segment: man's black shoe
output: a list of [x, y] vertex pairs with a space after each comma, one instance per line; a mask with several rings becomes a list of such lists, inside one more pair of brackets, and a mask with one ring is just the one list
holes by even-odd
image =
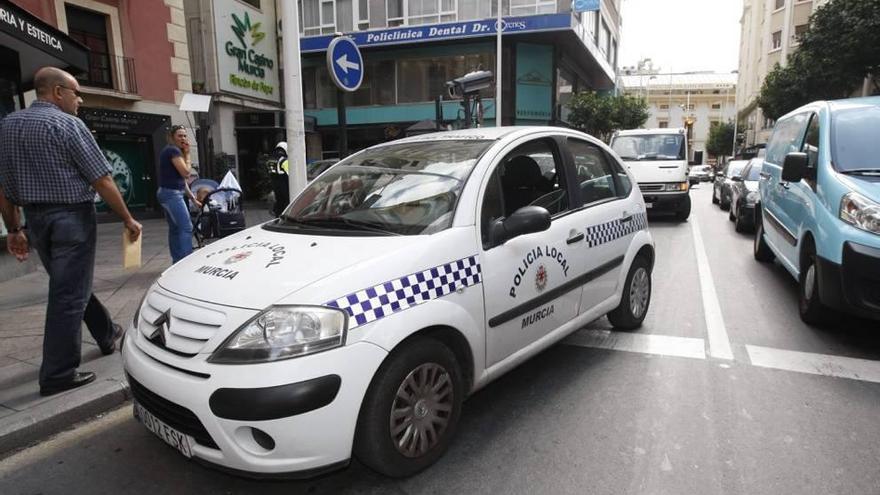
[[110, 342], [108, 346], [101, 346], [100, 348], [103, 355], [110, 355], [115, 351], [116, 347], [116, 342], [124, 335], [125, 331], [119, 324], [113, 323], [113, 329], [112, 336]]
[[70, 381], [58, 384], [41, 386], [40, 391], [40, 396], [48, 396], [85, 385], [92, 382], [97, 378], [94, 372], [75, 372], [73, 377]]

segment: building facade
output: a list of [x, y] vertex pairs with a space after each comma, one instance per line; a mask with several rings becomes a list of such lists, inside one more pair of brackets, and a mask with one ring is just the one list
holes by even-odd
[[704, 163], [711, 159], [705, 152], [711, 126], [735, 121], [736, 111], [737, 74], [704, 73], [664, 74], [651, 71], [643, 73], [621, 76], [621, 87], [625, 94], [643, 98], [647, 101], [650, 115], [643, 128], [686, 128], [688, 136], [690, 155], [689, 159]]
[[[341, 94], [328, 74], [326, 49], [339, 32], [353, 37], [364, 58], [364, 79], [358, 91], [344, 94], [348, 152], [404, 136], [414, 128], [435, 129], [463, 126], [461, 99], [449, 96], [445, 82], [480, 68], [495, 72], [496, 42], [495, 19], [497, 2], [482, 0], [304, 0], [298, 2], [304, 108], [306, 115], [306, 146], [307, 162], [341, 156], [337, 100]], [[267, 187], [262, 162], [278, 141], [285, 139], [283, 83], [281, 0], [184, 0], [189, 39], [194, 92], [212, 95], [211, 111], [199, 119], [204, 150], [215, 168], [226, 166], [236, 169], [245, 194], [254, 197]], [[507, 0], [502, 2], [505, 27], [502, 35], [504, 124], [566, 124], [566, 103], [573, 92], [585, 89], [610, 89], [614, 87], [621, 23], [618, 0], [601, 0], [598, 11], [573, 13], [569, 0]], [[482, 126], [495, 125], [494, 86], [481, 92], [482, 106], [476, 112]], [[442, 111], [442, 122], [436, 123], [438, 106]]]
[[[155, 198], [158, 154], [166, 143], [165, 134], [171, 123], [186, 123], [186, 116], [178, 110], [178, 104], [184, 93], [191, 90], [188, 48], [181, 0], [3, 0], [0, 6], [4, 27], [0, 39], [0, 84], [4, 89], [0, 94], [2, 116], [27, 105], [36, 98], [32, 88], [34, 71], [45, 64], [65, 68], [77, 77], [84, 99], [79, 116], [92, 131], [113, 168], [113, 176], [129, 207], [134, 211], [158, 208]], [[6, 29], [15, 26], [12, 20], [22, 28], [20, 33]], [[107, 206], [98, 202], [99, 211]], [[76, 60], [67, 60], [72, 54]]]
[[737, 102], [738, 116], [741, 127], [740, 134], [744, 136], [743, 146], [748, 147], [765, 144], [769, 138], [774, 122], [766, 118], [756, 103], [766, 75], [777, 64], [785, 66], [789, 55], [798, 47], [800, 35], [807, 29], [810, 15], [828, 0], [744, 0], [741, 21], [741, 34], [739, 64], [739, 77], [737, 85]]

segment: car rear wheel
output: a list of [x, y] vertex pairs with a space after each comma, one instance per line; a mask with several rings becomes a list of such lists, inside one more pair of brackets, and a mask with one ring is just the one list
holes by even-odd
[[736, 210], [735, 220], [734, 218], [735, 226], [735, 231], [741, 233], [746, 231], [746, 225], [743, 219], [743, 213], [741, 207]]
[[717, 196], [717, 189], [713, 187], [712, 200], [712, 204], [718, 204], [719, 202], [719, 200]]
[[406, 477], [417, 473], [437, 461], [447, 449], [456, 430], [465, 391], [461, 371], [454, 354], [447, 346], [436, 340], [428, 338], [418, 338], [393, 351], [378, 370], [368, 390], [360, 411], [353, 453], [362, 463], [382, 474], [393, 477]]
[[730, 208], [729, 209], [728, 220], [734, 222], [736, 217], [734, 211], [736, 208], [737, 207], [731, 204]]
[[626, 330], [632, 330], [640, 327], [647, 313], [650, 302], [652, 285], [651, 280], [650, 264], [644, 256], [637, 256], [634, 260], [627, 275], [621, 300], [617, 308], [606, 315], [613, 327]]
[[762, 213], [758, 210], [755, 221], [756, 225], [753, 246], [753, 253], [756, 260], [760, 262], [772, 262], [775, 257], [774, 253], [771, 251], [764, 238], [764, 230], [763, 226]]
[[828, 308], [821, 303], [818, 286], [819, 282], [817, 259], [814, 246], [808, 244], [802, 253], [801, 266], [799, 277], [799, 311], [802, 321], [810, 325], [818, 325], [826, 322], [829, 314]]

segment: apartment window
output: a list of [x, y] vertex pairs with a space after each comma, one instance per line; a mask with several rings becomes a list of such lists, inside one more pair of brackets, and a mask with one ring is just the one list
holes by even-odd
[[300, 4], [301, 10], [300, 14], [302, 22], [302, 32], [304, 36], [311, 36], [325, 34], [331, 34], [337, 31], [336, 26], [336, 5], [334, 0], [302, 0]]
[[[495, 16], [495, 7], [497, 4], [497, 0], [458, 0], [458, 20], [483, 19]], [[510, 4], [508, 0], [505, 4]]]
[[793, 43], [800, 43], [804, 34], [807, 31], [808, 25], [806, 24], [795, 26], [795, 31], [793, 39]]
[[772, 42], [771, 49], [775, 50], [781, 48], [782, 42], [782, 34], [781, 30], [776, 32], [772, 33]]
[[386, 4], [387, 20], [388, 26], [415, 25], [455, 21], [457, 17], [457, 9], [456, 0], [388, 0]]
[[514, 16], [519, 16], [556, 13], [556, 0], [510, 0], [510, 4], [509, 15]]
[[109, 42], [107, 30], [107, 16], [99, 13], [79, 8], [69, 5], [65, 5], [69, 36], [89, 48], [88, 61], [88, 72], [77, 80], [82, 84], [88, 86], [113, 88], [111, 60], [109, 53]]
[[714, 103], [711, 105], [711, 109], [714, 110], [720, 110], [721, 108], [721, 103]]
[[660, 110], [669, 110], [669, 105], [667, 104], [660, 104], [659, 107]]
[[252, 6], [257, 9], [261, 9], [261, 0], [240, 0]]
[[778, 10], [779, 9], [783, 8], [785, 5], [785, 0], [775, 0], [775, 5], [774, 9]]
[[358, 0], [358, 30], [367, 30], [369, 27], [369, 0]]
[[668, 121], [659, 121], [658, 123], [658, 127], [661, 128], [668, 128]]
[[598, 48], [607, 56], [610, 39], [610, 33], [609, 29], [604, 21], [602, 21], [599, 36]]

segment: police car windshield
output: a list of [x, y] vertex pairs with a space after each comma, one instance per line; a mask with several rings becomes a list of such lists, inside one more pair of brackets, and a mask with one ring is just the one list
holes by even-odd
[[613, 139], [611, 147], [624, 161], [680, 160], [684, 160], [683, 136], [679, 134], [654, 134], [652, 135], [634, 135], [618, 136]]
[[343, 160], [310, 184], [282, 216], [281, 224], [318, 229], [359, 231], [380, 234], [413, 235], [434, 233], [448, 228], [451, 224], [454, 209], [464, 183], [479, 158], [493, 142], [486, 140], [447, 140], [396, 144], [368, 150]]

